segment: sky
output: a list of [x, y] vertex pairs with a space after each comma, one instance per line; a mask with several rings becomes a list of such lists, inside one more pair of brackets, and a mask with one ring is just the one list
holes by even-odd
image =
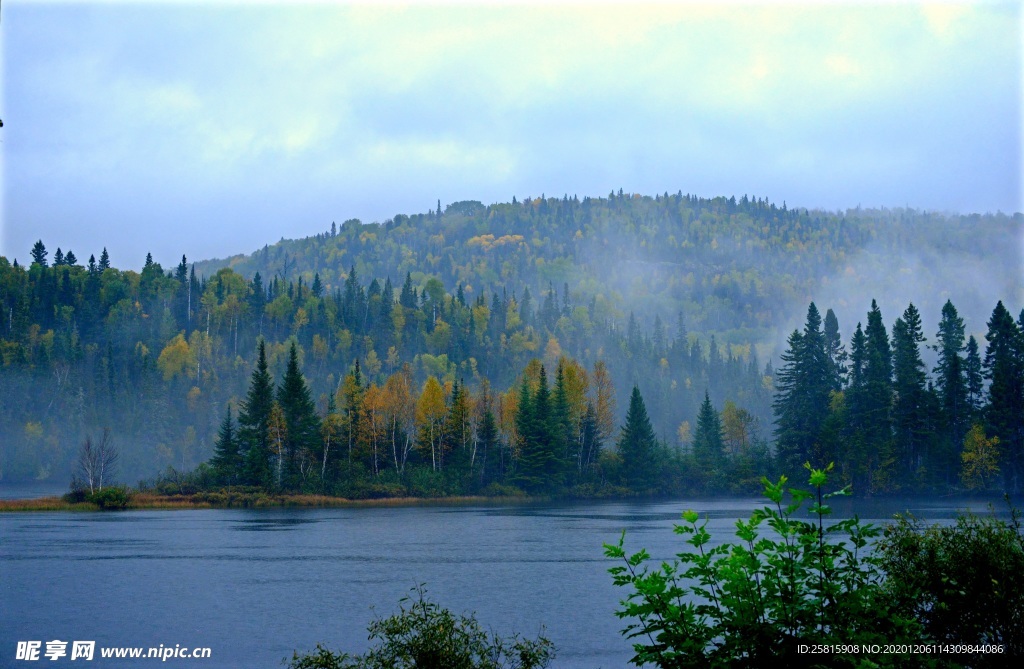
[[115, 267], [140, 268], [147, 252], [164, 265], [249, 252], [280, 239], [313, 235], [353, 217], [369, 223], [462, 200], [492, 203], [541, 196], [606, 196], [609, 191], [759, 196], [807, 208], [899, 207], [960, 212], [1022, 211], [1022, 12], [1020, 3], [864, 4], [841, 2], [616, 5], [588, 3], [550, 7], [526, 4], [368, 5], [211, 2], [38, 2], [3, 0], [0, 10], [0, 103], [1, 255], [27, 263], [33, 242], [42, 238], [50, 252], [72, 249], [81, 263], [106, 246]]

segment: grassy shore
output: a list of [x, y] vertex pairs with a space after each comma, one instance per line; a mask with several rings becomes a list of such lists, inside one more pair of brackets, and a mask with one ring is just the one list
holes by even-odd
[[[310, 507], [317, 508], [385, 507], [397, 506], [522, 504], [548, 501], [547, 497], [510, 497], [460, 496], [432, 498], [402, 497], [398, 498], [352, 499], [319, 495], [280, 495], [247, 492], [239, 493], [224, 490], [183, 495], [167, 495], [145, 492], [134, 492], [130, 496], [125, 510], [164, 509]], [[15, 500], [0, 500], [0, 512], [49, 511], [101, 511], [99, 506], [90, 502], [71, 502], [62, 497], [44, 497], [35, 499]]]

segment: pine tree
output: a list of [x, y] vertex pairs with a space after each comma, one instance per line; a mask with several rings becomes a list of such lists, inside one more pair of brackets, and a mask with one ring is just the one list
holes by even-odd
[[845, 363], [847, 355], [842, 344], [838, 320], [831, 308], [826, 311], [823, 326], [823, 333], [825, 353], [831, 366], [830, 373], [830, 390], [837, 391], [843, 387], [846, 371]]
[[655, 475], [657, 470], [656, 464], [657, 442], [646, 409], [643, 399], [638, 387], [634, 385], [626, 417], [617, 446], [622, 462], [623, 485], [634, 491], [645, 491], [656, 487]]
[[983, 397], [984, 381], [983, 366], [977, 341], [974, 336], [970, 335], [967, 343], [964, 364], [964, 370], [967, 393], [967, 404], [969, 420], [972, 424], [977, 421], [983, 405]]
[[470, 451], [471, 425], [469, 404], [464, 384], [457, 381], [453, 384], [451, 397], [443, 426], [443, 441], [442, 454], [449, 454], [448, 465], [461, 474], [469, 473], [471, 455]]
[[230, 405], [226, 412], [225, 418], [220, 427], [215, 445], [215, 451], [210, 463], [214, 470], [215, 476], [219, 482], [231, 485], [238, 483], [242, 473], [242, 461], [231, 413]]
[[110, 260], [109, 255], [105, 247], [104, 247], [101, 254], [99, 262], [99, 268], [101, 272], [105, 270], [110, 268]]
[[928, 422], [927, 378], [925, 372], [925, 366], [920, 355], [919, 344], [925, 341], [919, 313], [911, 303], [902, 316], [894, 323], [892, 341], [893, 345], [894, 401], [892, 411], [896, 454], [899, 459], [903, 475], [908, 482], [916, 480], [918, 471], [927, 464], [926, 447], [931, 441]]
[[259, 341], [257, 365], [252, 374], [248, 393], [241, 405], [238, 420], [239, 428], [238, 432], [240, 449], [244, 456], [244, 474], [245, 482], [250, 485], [260, 485], [268, 487], [271, 485], [269, 420], [274, 401], [273, 383], [268, 371], [265, 348], [265, 343], [262, 339]]
[[851, 423], [857, 426], [857, 438], [861, 441], [860, 452], [862, 470], [867, 478], [865, 482], [868, 490], [878, 492], [891, 490], [894, 485], [892, 478], [892, 433], [891, 412], [893, 396], [892, 375], [892, 356], [888, 337], [877, 302], [873, 299], [863, 337], [861, 376], [851, 398]]
[[939, 405], [938, 425], [940, 432], [936, 444], [938, 451], [936, 460], [946, 483], [953, 484], [959, 464], [958, 453], [971, 423], [971, 410], [968, 402], [967, 381], [964, 358], [961, 354], [965, 349], [965, 325], [951, 301], [947, 300], [942, 309], [942, 314], [936, 338], [937, 343], [934, 348], [938, 355], [937, 366], [932, 370], [936, 377], [936, 389]]
[[1016, 493], [1022, 484], [1021, 477], [1024, 473], [1024, 347], [1021, 340], [1023, 335], [1009, 312], [1000, 300], [988, 322], [987, 343], [983, 366], [985, 378], [989, 380], [988, 401], [985, 411], [988, 434], [999, 438], [1003, 457], [1003, 471], [1007, 487]]
[[503, 474], [498, 466], [500, 462], [498, 458], [499, 438], [497, 423], [493, 410], [492, 401], [488, 384], [485, 379], [481, 384], [481, 391], [480, 406], [481, 412], [477, 432], [477, 458], [479, 462], [478, 469], [480, 476], [481, 483], [485, 484], [499, 479]]
[[782, 355], [784, 365], [778, 372], [776, 386], [778, 390], [773, 406], [776, 418], [777, 453], [784, 468], [794, 473], [805, 461], [820, 459], [819, 446], [821, 429], [829, 414], [830, 396], [835, 378], [835, 365], [827, 356], [820, 315], [815, 305], [811, 302], [803, 334], [795, 330], [789, 337], [787, 352]]
[[34, 245], [31, 251], [31, 255], [33, 260], [33, 264], [37, 264], [43, 267], [47, 267], [47, 253], [46, 248], [42, 241], [38, 240]]
[[64, 261], [67, 266], [76, 266], [78, 261], [73, 251], [69, 249], [65, 257]]
[[699, 410], [693, 444], [693, 453], [697, 465], [705, 475], [722, 468], [724, 457], [723, 431], [720, 415], [712, 406], [707, 389], [704, 400]]
[[297, 346], [293, 339], [290, 348], [288, 361], [284, 377], [277, 393], [277, 401], [281, 408], [286, 426], [286, 435], [284, 453], [284, 477], [283, 484], [286, 489], [296, 489], [306, 477], [308, 468], [302, 465], [311, 463], [313, 453], [319, 450], [320, 432], [319, 418], [304, 378], [299, 369]]
[[352, 371], [343, 379], [342, 386], [339, 392], [341, 401], [342, 414], [344, 421], [344, 437], [347, 449], [347, 462], [351, 468], [353, 452], [361, 441], [360, 429], [362, 410], [362, 402], [364, 393], [363, 382], [359, 360], [356, 359]]
[[186, 256], [183, 254], [181, 261], [175, 271], [175, 278], [180, 285], [184, 287], [188, 278], [188, 265]]
[[558, 483], [559, 467], [553, 444], [551, 399], [547, 381], [545, 368], [541, 365], [537, 391], [531, 394], [525, 377], [522, 384], [516, 425], [520, 444], [520, 450], [514, 479], [514, 483], [530, 493], [549, 491]]
[[571, 463], [577, 459], [577, 455], [574, 451], [576, 444], [576, 427], [572, 423], [572, 418], [566, 383], [564, 362], [560, 360], [557, 367], [555, 387], [552, 396], [551, 429], [553, 450], [557, 459], [556, 466], [560, 475], [565, 475], [568, 471]]

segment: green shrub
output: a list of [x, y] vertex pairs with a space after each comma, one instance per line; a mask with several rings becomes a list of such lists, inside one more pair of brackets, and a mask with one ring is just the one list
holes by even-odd
[[294, 669], [541, 669], [548, 667], [554, 656], [553, 644], [542, 636], [534, 640], [521, 639], [517, 635], [509, 640], [484, 631], [474, 616], [458, 616], [426, 599], [423, 588], [416, 588], [416, 599], [406, 598], [401, 600], [399, 613], [386, 619], [377, 619], [368, 626], [369, 638], [379, 642], [364, 655], [355, 656], [334, 653], [318, 645], [315, 653], [301, 656], [295, 653], [289, 667]]
[[526, 493], [516, 486], [492, 482], [485, 487], [481, 492], [482, 495], [488, 497], [525, 497]]
[[443, 473], [433, 471], [429, 468], [421, 466], [410, 467], [407, 474], [408, 488], [412, 496], [432, 498], [441, 498], [447, 496], [446, 481]]
[[1005, 521], [992, 516], [980, 517], [973, 514], [959, 514], [955, 525], [923, 527], [917, 519], [901, 517], [886, 530], [885, 537], [879, 544], [880, 563], [887, 573], [886, 591], [903, 613], [920, 619], [929, 638], [940, 643], [976, 645], [1005, 643], [1004, 655], [972, 655], [971, 666], [1003, 666], [1005, 655], [1024, 656], [1024, 541], [1017, 512], [1013, 511], [1012, 521]]
[[73, 487], [70, 491], [62, 496], [62, 500], [70, 504], [76, 504], [88, 501], [89, 495], [89, 491], [82, 488]]
[[127, 489], [114, 487], [106, 487], [98, 490], [88, 496], [87, 501], [97, 505], [100, 509], [107, 510], [119, 510], [127, 508], [131, 497]]
[[[846, 489], [823, 495], [828, 469], [814, 470], [807, 465], [814, 492], [789, 488], [789, 502], [784, 504], [786, 476], [774, 484], [763, 478], [764, 492], [772, 504], [754, 512], [749, 521], [737, 520], [736, 542], [712, 546], [710, 535], [694, 510], [683, 513], [684, 524], [674, 527], [690, 547], [654, 570], [644, 565], [650, 558], [645, 550], [628, 556], [623, 549], [625, 532], [617, 545], [605, 545], [605, 554], [625, 563], [610, 569], [616, 585], [632, 589], [617, 615], [631, 620], [624, 633], [635, 641], [633, 663], [672, 667], [808, 666], [825, 660], [828, 666], [893, 666], [903, 664], [921, 666], [921, 657], [837, 652], [817, 660], [799, 652], [800, 644], [885, 644], [920, 640], [920, 626], [910, 617], [898, 617], [885, 600], [878, 560], [865, 554], [868, 543], [880, 534], [880, 529], [849, 518], [826, 526], [823, 519], [832, 512], [825, 502], [832, 496], [848, 494]], [[793, 517], [808, 499], [816, 522], [797, 520]]]

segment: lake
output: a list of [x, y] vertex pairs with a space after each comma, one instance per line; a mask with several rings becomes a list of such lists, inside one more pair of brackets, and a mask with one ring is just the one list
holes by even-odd
[[[629, 551], [645, 547], [656, 560], [669, 559], [683, 544], [671, 530], [684, 509], [693, 508], [710, 518], [709, 530], [716, 539], [731, 539], [735, 518], [746, 517], [763, 500], [751, 499], [543, 504], [508, 506], [436, 506], [341, 509], [186, 510], [103, 513], [0, 513], [0, 666], [34, 666], [14, 660], [17, 641], [60, 640], [95, 640], [97, 646], [210, 647], [211, 659], [168, 659], [161, 667], [275, 668], [295, 650], [312, 651], [318, 642], [334, 650], [360, 652], [367, 649], [366, 624], [397, 611], [398, 600], [423, 583], [430, 598], [455, 612], [475, 612], [483, 626], [504, 635], [517, 631], [531, 638], [544, 631], [557, 646], [556, 668], [624, 668], [632, 654], [614, 612], [625, 592], [612, 586], [601, 543], [615, 543], [624, 528]], [[985, 511], [986, 502], [961, 500], [843, 500], [837, 515], [859, 514], [865, 521], [886, 522], [894, 512], [909, 509], [919, 517], [941, 521], [953, 518], [958, 507]], [[84, 667], [153, 667], [155, 659], [104, 660], [98, 656]], [[81, 666], [82, 661], [43, 659], [45, 666]]]

